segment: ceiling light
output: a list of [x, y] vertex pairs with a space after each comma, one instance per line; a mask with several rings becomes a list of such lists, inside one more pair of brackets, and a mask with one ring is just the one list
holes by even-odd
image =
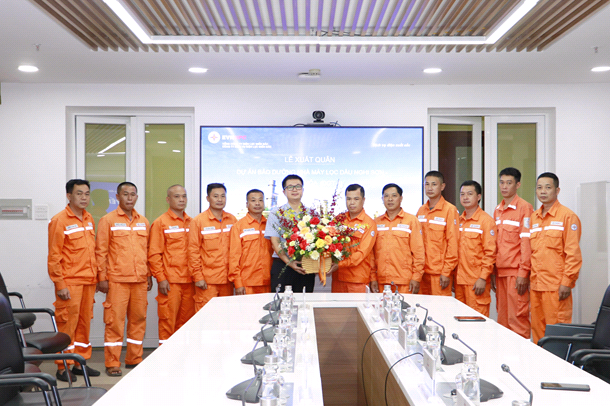
[[182, 151], [178, 150], [171, 150], [174, 152], [179, 153]]
[[40, 70], [35, 66], [29, 65], [20, 65], [18, 68], [18, 70], [23, 72], [27, 72], [31, 73], [32, 72], [36, 72]]
[[430, 74], [434, 74], [442, 72], [442, 69], [438, 68], [427, 68], [422, 71], [425, 73]]
[[127, 26], [138, 38], [141, 42], [146, 43], [150, 43], [150, 37], [142, 28], [138, 23], [130, 12], [120, 3], [116, 0], [104, 0], [104, 2]]
[[505, 34], [520, 20], [537, 4], [539, 0], [522, 0], [518, 6], [514, 8], [514, 11], [505, 18], [498, 27], [487, 38], [485, 42], [487, 44], [493, 44], [501, 38]]
[[156, 143], [161, 144], [165, 144], [168, 142], [164, 141], [159, 141]]
[[189, 67], [189, 72], [194, 73], [205, 73], [209, 70], [207, 68], [195, 67], [191, 67], [190, 69]]
[[592, 72], [603, 72], [610, 71], [610, 66], [599, 66], [591, 69]]

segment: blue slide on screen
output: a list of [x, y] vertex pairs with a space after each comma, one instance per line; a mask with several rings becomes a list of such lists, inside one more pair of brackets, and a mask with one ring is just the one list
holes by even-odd
[[366, 195], [365, 210], [373, 218], [386, 212], [382, 200], [382, 187], [389, 183], [396, 183], [404, 189], [402, 208], [413, 215], [422, 203], [423, 189], [423, 127], [207, 127], [201, 126], [201, 200], [202, 210], [207, 209], [206, 194], [206, 185], [216, 182], [223, 183], [227, 189], [227, 204], [225, 210], [241, 218], [246, 214], [246, 192], [255, 188], [264, 191], [266, 207], [285, 204], [287, 200], [282, 191], [281, 182], [287, 174], [297, 174], [304, 179], [303, 203], [307, 206], [330, 204], [337, 184], [340, 197], [337, 203], [336, 214], [345, 210], [344, 191], [349, 184], [357, 183], [364, 187]]

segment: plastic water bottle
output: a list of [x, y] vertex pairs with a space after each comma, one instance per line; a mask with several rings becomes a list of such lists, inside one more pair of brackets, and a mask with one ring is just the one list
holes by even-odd
[[392, 296], [391, 285], [384, 285], [384, 288], [382, 296], [383, 302], [383, 308], [390, 308], [391, 306]]
[[412, 346], [417, 344], [418, 336], [418, 319], [416, 313], [416, 308], [410, 307], [406, 310], [405, 319], [403, 323], [403, 327], [405, 327], [406, 334], [407, 340], [407, 345]]
[[437, 366], [437, 370], [439, 370], [441, 366], [440, 350], [441, 346], [441, 336], [439, 331], [439, 327], [435, 325], [427, 325], [426, 343], [426, 347], [429, 352], [435, 358]]
[[282, 376], [278, 374], [278, 370], [279, 358], [275, 355], [267, 355], [264, 360], [263, 377], [259, 396], [260, 398], [260, 405], [268, 406], [279, 405], [283, 380]]
[[400, 297], [399, 296], [395, 296], [391, 307], [389, 323], [390, 328], [397, 328], [400, 326], [401, 322], [401, 310], [402, 312], [401, 306], [402, 306]]
[[280, 371], [285, 371], [286, 367], [287, 350], [286, 349], [287, 346], [286, 341], [286, 328], [276, 327], [274, 330], [274, 337], [272, 347], [273, 355], [278, 356], [279, 360]]
[[480, 405], [480, 383], [479, 368], [477, 364], [476, 354], [465, 354], [463, 357], [463, 365], [461, 375], [461, 389], [467, 397], [477, 405]]
[[281, 299], [281, 310], [289, 310], [292, 314], [292, 309], [294, 301], [294, 296], [292, 290], [292, 286], [288, 285], [287, 285]]

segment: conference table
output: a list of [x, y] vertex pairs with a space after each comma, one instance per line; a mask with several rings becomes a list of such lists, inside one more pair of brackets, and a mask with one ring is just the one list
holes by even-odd
[[[312, 293], [295, 295], [295, 302], [299, 307], [294, 373], [283, 373], [285, 382], [292, 385], [292, 396], [288, 403], [294, 405], [387, 405], [420, 405], [453, 405], [454, 401], [446, 390], [453, 385], [462, 365], [443, 366], [436, 375], [437, 387], [435, 398], [424, 385], [426, 372], [410, 357], [395, 365], [385, 381], [388, 370], [405, 352], [382, 320], [374, 321], [374, 303], [379, 295]], [[262, 328], [258, 320], [267, 313], [262, 307], [272, 300], [273, 294], [250, 295], [214, 298], [168, 340], [121, 380], [98, 401], [96, 405], [166, 405], [175, 406], [201, 404], [241, 406], [241, 401], [228, 399], [225, 393], [235, 385], [253, 377], [253, 367], [239, 362], [255, 345], [254, 335]], [[476, 351], [481, 378], [499, 387], [505, 393], [501, 398], [489, 400], [481, 405], [510, 406], [513, 400], [529, 400], [529, 395], [512, 377], [501, 369], [502, 364], [508, 365], [512, 371], [534, 394], [533, 405], [578, 405], [601, 404], [610, 397], [610, 385], [553, 355], [489, 319], [484, 322], [458, 322], [452, 317], [458, 315], [481, 315], [452, 297], [405, 295], [405, 301], [412, 305], [419, 303], [429, 309], [429, 315], [445, 327], [447, 335], [445, 345], [465, 354], [472, 352], [450, 335], [454, 333]], [[591, 392], [541, 390], [540, 382], [589, 384]], [[418, 308], [419, 320], [423, 320], [425, 312]]]

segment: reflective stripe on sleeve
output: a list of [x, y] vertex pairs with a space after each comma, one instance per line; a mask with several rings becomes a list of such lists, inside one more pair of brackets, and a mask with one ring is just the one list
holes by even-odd
[[80, 232], [85, 231], [85, 228], [81, 227], [77, 228], [76, 228], [69, 230], [64, 231], [64, 233], [65, 235], [69, 235], [76, 232]]

